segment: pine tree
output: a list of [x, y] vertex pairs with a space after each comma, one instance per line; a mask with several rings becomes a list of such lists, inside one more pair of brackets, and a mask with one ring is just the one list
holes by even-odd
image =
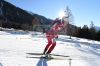
[[84, 25], [81, 32], [81, 37], [84, 38], [90, 39], [90, 34], [89, 29], [87, 25]]
[[96, 39], [96, 32], [95, 27], [93, 21], [91, 21], [90, 28], [90, 33], [91, 37], [90, 38], [94, 40]]
[[71, 38], [71, 37], [73, 33], [72, 34], [73, 30], [72, 32], [72, 26], [71, 25], [73, 22], [73, 16], [71, 11], [67, 5], [65, 12], [65, 15], [67, 19], [68, 23], [69, 22], [67, 26], [67, 30], [66, 31], [68, 32], [66, 32], [69, 36], [70, 34], [70, 40]]
[[100, 41], [100, 29], [96, 34], [96, 40]]

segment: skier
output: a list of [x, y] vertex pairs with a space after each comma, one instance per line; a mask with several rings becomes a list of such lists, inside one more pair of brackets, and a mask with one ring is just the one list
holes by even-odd
[[56, 45], [56, 38], [58, 38], [58, 37], [57, 33], [66, 27], [64, 26], [67, 26], [68, 22], [68, 18], [66, 17], [61, 18], [63, 19], [55, 18], [57, 19], [52, 22], [52, 27], [46, 32], [46, 36], [48, 41], [48, 43], [45, 48], [43, 54], [45, 54], [45, 57], [50, 57], [50, 54], [55, 47]]

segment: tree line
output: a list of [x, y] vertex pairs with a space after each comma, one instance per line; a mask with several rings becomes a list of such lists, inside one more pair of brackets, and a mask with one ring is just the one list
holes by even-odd
[[76, 37], [89, 39], [100, 41], [100, 30], [97, 31], [95, 28], [96, 27], [91, 26], [90, 28], [86, 25], [82, 26], [84, 27], [78, 27], [77, 30], [76, 30], [74, 35], [72, 35]]
[[71, 36], [75, 36], [76, 37], [89, 39], [96, 40], [100, 41], [100, 30], [97, 31], [93, 23], [93, 22], [92, 20], [89, 28], [87, 25], [85, 25], [82, 27], [78, 27], [74, 25], [73, 24], [74, 18], [72, 13], [68, 6], [67, 7], [65, 10], [65, 15], [68, 16], [68, 20], [67, 20], [69, 23], [66, 28], [66, 34], [70, 36], [70, 40], [71, 38]]

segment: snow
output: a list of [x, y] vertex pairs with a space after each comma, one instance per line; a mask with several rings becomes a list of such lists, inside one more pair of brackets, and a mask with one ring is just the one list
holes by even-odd
[[[58, 57], [56, 58], [60, 58], [64, 60], [55, 60], [57, 59], [50, 60], [38, 58], [27, 58], [28, 56], [35, 57], [39, 57], [37, 56], [41, 57], [38, 55], [30, 55], [27, 53], [42, 53], [47, 43], [47, 38], [46, 40], [45, 34], [44, 34], [37, 32], [30, 32], [26, 33], [26, 32], [24, 33], [23, 31], [17, 32], [18, 31], [11, 33], [13, 32], [4, 31], [0, 31], [0, 66], [62, 66], [60, 65], [67, 66], [100, 66], [100, 42], [98, 41], [96, 41], [84, 39], [73, 37], [71, 38], [73, 39], [69, 39], [69, 36], [61, 35], [59, 35], [59, 38], [57, 40], [57, 44], [54, 50], [53, 50], [52, 54], [56, 54], [68, 56], [70, 57]], [[55, 57], [57, 56], [52, 56]], [[70, 60], [71, 59], [73, 60]]]

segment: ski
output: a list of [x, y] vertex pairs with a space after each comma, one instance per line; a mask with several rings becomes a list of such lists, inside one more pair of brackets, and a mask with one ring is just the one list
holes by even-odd
[[58, 57], [54, 58], [56, 57], [48, 58], [40, 56], [28, 56], [25, 58], [33, 58], [42, 59], [53, 60], [66, 60], [63, 58], [56, 58]]
[[[40, 53], [28, 53], [26, 54], [33, 55], [44, 55], [46, 54]], [[50, 55], [55, 56], [66, 57], [70, 57], [68, 56], [57, 54], [51, 54]]]

